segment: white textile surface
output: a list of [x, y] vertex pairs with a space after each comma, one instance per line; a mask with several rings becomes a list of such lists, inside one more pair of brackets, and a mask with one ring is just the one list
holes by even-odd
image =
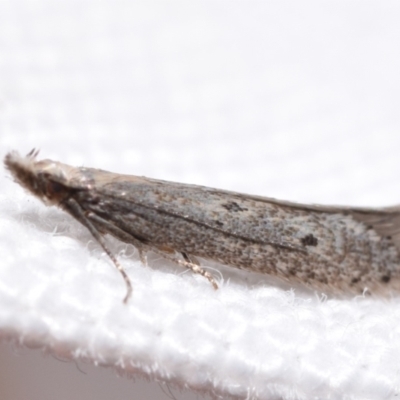
[[[203, 185], [302, 202], [372, 206], [392, 205], [400, 201], [400, 72], [400, 6], [399, 2], [317, 1], [192, 1], [188, 2], [15, 0], [0, 2], [0, 156], [13, 149], [26, 153], [34, 147], [41, 149], [40, 157], [117, 172]], [[129, 304], [124, 305], [125, 285], [116, 269], [85, 228], [57, 208], [48, 208], [26, 193], [3, 171], [0, 176], [0, 340], [16, 352], [32, 346], [61, 359], [108, 367], [112, 379], [118, 370], [125, 376], [167, 383], [179, 398], [219, 396], [223, 398], [296, 399], [393, 399], [400, 394], [400, 296], [384, 299], [359, 296], [351, 298], [326, 297], [323, 293], [279, 285], [268, 277], [238, 271], [203, 261], [203, 265], [218, 279], [221, 288], [215, 292], [208, 281], [152, 254], [144, 267], [135, 248], [108, 237], [109, 245], [131, 278], [135, 290]], [[121, 378], [118, 385], [130, 384], [123, 397], [117, 387], [112, 395], [101, 388], [103, 377], [93, 381], [91, 391], [81, 391], [72, 379], [59, 385], [55, 398], [46, 392], [47, 376], [37, 377], [36, 385], [7, 368], [15, 361], [1, 363], [0, 356], [0, 397], [10, 400], [39, 399], [144, 398], [129, 379]], [[167, 398], [160, 391], [146, 398]], [[39, 370], [46, 361], [41, 359], [35, 368]]]

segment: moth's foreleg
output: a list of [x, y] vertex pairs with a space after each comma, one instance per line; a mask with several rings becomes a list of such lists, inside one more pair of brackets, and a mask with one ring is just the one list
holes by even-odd
[[141, 240], [130, 233], [127, 232], [107, 220], [92, 212], [87, 212], [86, 215], [89, 220], [100, 230], [111, 235], [120, 240], [126, 243], [132, 244], [138, 250], [141, 262], [145, 265], [147, 265], [147, 261], [146, 254], [148, 251], [153, 250], [151, 246], [146, 244]]
[[[104, 239], [96, 225], [99, 224], [101, 228], [98, 218], [102, 219], [91, 212], [87, 213], [84, 211], [76, 200], [70, 197], [62, 203], [63, 207], [89, 230], [92, 235], [101, 246], [112, 261], [118, 270], [121, 274], [126, 284], [127, 288], [127, 293], [123, 301], [126, 304], [131, 296], [132, 292], [132, 285], [130, 280], [127, 274], [114, 255], [108, 248]], [[92, 220], [95, 222], [94, 224]]]

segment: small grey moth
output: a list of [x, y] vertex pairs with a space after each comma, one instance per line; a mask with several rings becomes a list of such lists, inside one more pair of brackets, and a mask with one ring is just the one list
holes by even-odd
[[290, 282], [297, 281], [316, 287], [329, 287], [346, 291], [360, 292], [366, 288], [373, 290], [388, 287], [398, 289], [400, 265], [400, 206], [377, 209], [298, 204], [290, 202], [193, 185], [170, 182], [135, 176], [118, 174], [92, 168], [74, 167], [51, 160], [37, 161], [38, 151], [32, 150], [26, 157], [22, 157], [16, 152], [10, 152], [4, 159], [5, 165], [19, 184], [49, 205], [57, 205], [84, 225], [106, 252], [124, 278], [127, 288], [126, 303], [132, 292], [132, 285], [125, 271], [107, 246], [105, 234], [111, 235], [124, 242], [133, 244], [138, 250], [142, 261], [146, 262], [145, 254], [149, 251], [153, 251], [207, 278], [214, 288], [218, 287], [214, 277], [201, 267], [197, 257], [213, 260], [233, 267], [277, 276]]

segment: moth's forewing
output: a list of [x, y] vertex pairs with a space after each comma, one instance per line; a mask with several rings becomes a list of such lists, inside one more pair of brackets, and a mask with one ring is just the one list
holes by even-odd
[[251, 196], [199, 186], [160, 181], [137, 177], [103, 176], [94, 185], [89, 196], [78, 198], [82, 207], [105, 218], [133, 237], [140, 238], [146, 243], [159, 248], [164, 246], [179, 252], [214, 260], [240, 268], [254, 270], [310, 283], [314, 282], [331, 286], [363, 288], [373, 280], [386, 283], [398, 275], [399, 256], [397, 246], [397, 225], [400, 217], [397, 210], [375, 210], [340, 207], [309, 206], [255, 196]]

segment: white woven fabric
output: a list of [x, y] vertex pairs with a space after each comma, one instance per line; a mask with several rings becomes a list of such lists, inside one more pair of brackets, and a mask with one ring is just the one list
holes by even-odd
[[[0, 146], [3, 155], [12, 148], [26, 153], [33, 147], [41, 148], [41, 156], [76, 165], [84, 165], [120, 172], [212, 186], [295, 201], [380, 206], [398, 202], [400, 101], [399, 57], [397, 49], [400, 37], [398, 4], [321, 3], [312, 1], [271, 3], [213, 2], [168, 3], [71, 1], [59, 2], [17, 0], [0, 3]], [[109, 238], [110, 246], [133, 280], [134, 294], [128, 305], [121, 304], [126, 291], [121, 277], [85, 228], [57, 209], [47, 208], [24, 192], [4, 172], [0, 174], [0, 338], [3, 342], [39, 347], [59, 357], [109, 366], [130, 376], [158, 380], [205, 395], [240, 398], [281, 399], [393, 399], [399, 394], [400, 326], [400, 298], [327, 298], [321, 293], [277, 285], [267, 277], [221, 268], [222, 278], [211, 263], [204, 263], [220, 281], [220, 290], [214, 291], [208, 281], [152, 255], [147, 268], [140, 263], [136, 249]], [[73, 392], [74, 384], [67, 383], [73, 399], [94, 398]], [[98, 400], [106, 398], [103, 393], [95, 393]]]

